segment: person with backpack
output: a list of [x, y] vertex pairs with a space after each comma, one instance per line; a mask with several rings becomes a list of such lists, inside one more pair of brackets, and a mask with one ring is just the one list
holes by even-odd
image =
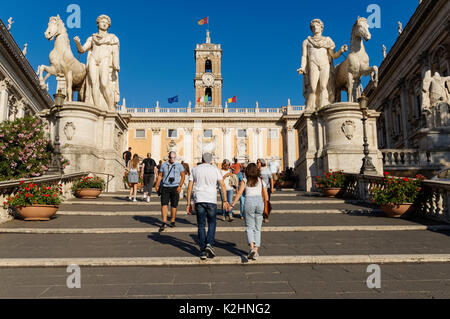
[[244, 208], [247, 239], [251, 250], [248, 255], [248, 259], [256, 260], [259, 256], [259, 252], [258, 250], [261, 245], [261, 233], [265, 203], [268, 197], [267, 190], [267, 185], [261, 177], [261, 173], [256, 164], [250, 163], [247, 167], [245, 173], [245, 177], [242, 182], [239, 191], [234, 200], [231, 206], [233, 208], [245, 191], [245, 204]]
[[141, 177], [143, 178], [144, 184], [144, 191], [143, 200], [148, 202], [149, 204], [151, 198], [152, 190], [155, 180], [155, 176], [157, 173], [156, 162], [151, 157], [151, 153], [148, 153], [146, 159], [144, 159], [142, 168], [141, 169]]
[[128, 175], [128, 182], [130, 185], [130, 191], [128, 199], [130, 201], [137, 202], [136, 198], [137, 194], [137, 186], [139, 182], [139, 165], [140, 161], [139, 156], [138, 154], [134, 154], [132, 160], [128, 162], [128, 164], [126, 172]]

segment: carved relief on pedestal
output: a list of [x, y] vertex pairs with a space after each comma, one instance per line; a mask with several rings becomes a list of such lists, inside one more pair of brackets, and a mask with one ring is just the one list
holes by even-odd
[[353, 138], [356, 127], [355, 123], [349, 119], [342, 124], [341, 129], [345, 136], [348, 140], [352, 140]]
[[64, 132], [66, 137], [68, 141], [71, 141], [75, 134], [76, 130], [76, 128], [73, 122], [67, 122], [65, 126], [64, 127]]

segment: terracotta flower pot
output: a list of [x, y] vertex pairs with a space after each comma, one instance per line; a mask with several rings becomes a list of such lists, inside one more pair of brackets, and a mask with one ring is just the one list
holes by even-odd
[[381, 207], [382, 211], [389, 217], [398, 218], [403, 217], [413, 212], [414, 208], [413, 204], [409, 203], [405, 203], [407, 204], [403, 204], [393, 205], [395, 204], [381, 205]]
[[80, 189], [76, 191], [76, 196], [80, 198], [87, 199], [94, 199], [98, 198], [98, 197], [102, 191], [101, 189]]
[[323, 191], [324, 196], [326, 197], [333, 198], [335, 197], [341, 192], [342, 188], [324, 188]]
[[25, 221], [48, 221], [54, 215], [55, 215], [59, 208], [58, 206], [48, 205], [32, 205], [34, 206], [17, 207], [17, 210], [21, 216]]

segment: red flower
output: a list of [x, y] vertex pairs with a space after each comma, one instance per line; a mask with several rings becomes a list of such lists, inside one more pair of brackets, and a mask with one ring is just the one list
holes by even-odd
[[389, 174], [389, 172], [384, 172], [384, 176], [388, 176]]
[[28, 198], [29, 197], [29, 193], [26, 193], [26, 197]]
[[403, 178], [403, 181], [408, 182], [410, 180], [407, 178]]
[[22, 180], [20, 181], [20, 185], [24, 184], [25, 182], [26, 181]]

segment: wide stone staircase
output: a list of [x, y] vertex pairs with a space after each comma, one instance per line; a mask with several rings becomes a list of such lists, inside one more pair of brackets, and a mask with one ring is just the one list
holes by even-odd
[[[450, 225], [417, 217], [406, 219], [393, 219], [385, 217], [379, 208], [357, 201], [325, 198], [318, 194], [283, 190], [272, 195], [273, 210], [269, 223], [263, 224], [262, 243], [259, 260], [247, 261], [248, 248], [243, 220], [239, 219], [239, 204], [234, 209], [235, 218], [233, 222], [223, 221], [218, 215], [215, 250], [217, 258], [200, 261], [197, 240], [196, 216], [188, 216], [185, 211], [186, 199], [180, 201], [176, 227], [159, 233], [161, 222], [159, 198], [153, 193], [151, 203], [146, 203], [139, 197], [137, 203], [127, 201], [127, 192], [108, 193], [95, 200], [72, 199], [63, 204], [55, 218], [47, 222], [28, 222], [16, 220], [0, 225], [0, 297], [133, 297], [253, 298], [352, 297], [403, 297], [407, 296], [434, 297], [450, 296]], [[365, 270], [369, 264], [382, 265], [384, 282], [392, 285], [387, 290], [367, 288], [365, 281], [370, 274]], [[83, 271], [84, 290], [68, 289], [65, 281], [67, 276], [66, 267], [72, 264], [78, 265]], [[417, 284], [426, 279], [434, 286], [425, 288]], [[401, 286], [409, 281], [413, 286]]]

